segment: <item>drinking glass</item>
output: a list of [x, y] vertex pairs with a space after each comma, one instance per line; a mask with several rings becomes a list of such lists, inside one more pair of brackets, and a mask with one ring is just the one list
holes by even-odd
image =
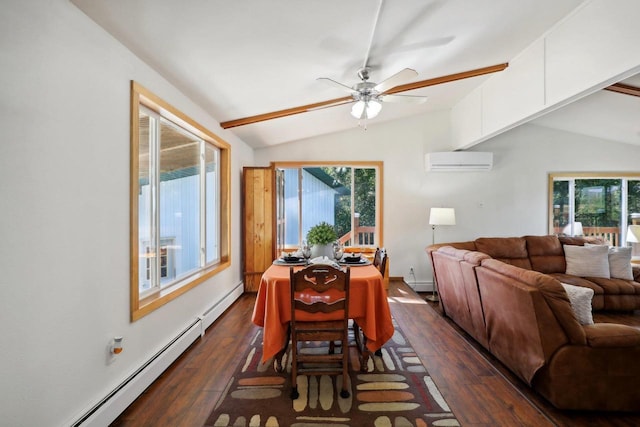
[[308, 264], [309, 259], [311, 256], [311, 248], [304, 240], [301, 247], [301, 250], [302, 254]]
[[333, 246], [333, 251], [334, 259], [338, 262], [341, 260], [344, 254], [344, 248], [342, 245], [338, 244], [337, 244]]

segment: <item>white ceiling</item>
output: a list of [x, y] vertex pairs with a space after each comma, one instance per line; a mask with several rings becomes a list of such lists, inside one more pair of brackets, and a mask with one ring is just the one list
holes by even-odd
[[[532, 121], [534, 124], [600, 138], [611, 141], [640, 145], [640, 97], [627, 95], [605, 90], [601, 90], [553, 112]], [[640, 87], [640, 74], [620, 82], [635, 87]]]
[[[80, 9], [221, 122], [342, 97], [348, 94], [315, 79], [325, 76], [350, 86], [358, 82], [357, 73], [368, 55], [372, 81], [379, 82], [405, 68], [414, 68], [418, 73], [417, 81], [508, 62], [561, 19], [581, 4], [582, 0], [385, 0], [299, 0], [72, 0]], [[231, 129], [251, 146], [258, 148], [359, 126], [358, 121], [349, 115], [350, 105], [342, 105]], [[566, 123], [571, 122], [584, 126], [579, 133], [604, 132], [592, 112], [594, 106], [606, 105], [611, 117], [625, 117], [626, 124], [617, 125], [623, 142], [639, 142], [638, 98], [603, 91], [537, 120], [540, 125], [570, 129]], [[418, 105], [386, 103], [378, 117], [369, 121], [369, 125], [410, 115], [450, 108], [488, 77], [482, 76], [403, 93], [429, 96], [428, 102]], [[633, 106], [630, 111], [611, 104], [616, 99]], [[566, 114], [583, 118], [572, 122]], [[628, 141], [631, 129], [636, 141]], [[380, 3], [379, 21], [375, 26]]]

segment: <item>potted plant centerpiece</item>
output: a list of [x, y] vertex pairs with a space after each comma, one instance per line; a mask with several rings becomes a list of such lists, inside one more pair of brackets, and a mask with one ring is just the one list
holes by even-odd
[[310, 228], [307, 234], [307, 241], [310, 246], [311, 244], [311, 257], [325, 256], [332, 258], [333, 254], [332, 249], [332, 243], [337, 240], [337, 235], [333, 226], [324, 221]]

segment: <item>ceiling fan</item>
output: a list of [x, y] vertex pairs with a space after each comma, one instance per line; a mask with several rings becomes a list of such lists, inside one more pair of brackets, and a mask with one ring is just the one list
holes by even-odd
[[[357, 101], [352, 95], [343, 97], [271, 112], [219, 123], [223, 129], [227, 129], [293, 115], [328, 107], [341, 105]], [[504, 70], [508, 66], [508, 62], [466, 71], [433, 78], [415, 82], [398, 85], [382, 91], [383, 95], [385, 101], [391, 101], [395, 99], [391, 95], [407, 91], [441, 84], [497, 72]], [[389, 78], [376, 86], [382, 85], [391, 80], [393, 82], [398, 81], [394, 78], [403, 72], [403, 79], [405, 70], [410, 70], [415, 73], [415, 71], [410, 69], [405, 69]], [[353, 93], [354, 88], [335, 82], [337, 84], [346, 88]], [[405, 97], [410, 95], [402, 95]]]
[[371, 119], [377, 116], [382, 107], [381, 102], [400, 102], [421, 103], [425, 102], [427, 98], [423, 96], [403, 95], [395, 95], [385, 93], [389, 90], [397, 86], [399, 82], [408, 80], [418, 75], [416, 71], [410, 68], [406, 68], [378, 84], [369, 81], [369, 76], [370, 68], [365, 66], [358, 71], [358, 76], [362, 81], [350, 87], [329, 78], [321, 78], [317, 79], [349, 92], [355, 102], [351, 111], [352, 116], [359, 119]]
[[[426, 97], [409, 95], [396, 95], [399, 93], [500, 71], [504, 70], [509, 64], [504, 63], [448, 75], [410, 83], [400, 84], [417, 77], [418, 73], [414, 69], [406, 68], [377, 84], [369, 81], [371, 69], [369, 63], [374, 40], [383, 7], [384, 0], [380, 0], [374, 22], [368, 49], [363, 65], [357, 73], [361, 81], [353, 86], [349, 86], [328, 78], [321, 78], [317, 79], [349, 92], [349, 96], [252, 116], [220, 123], [221, 127], [225, 129], [246, 125], [334, 106], [341, 105], [354, 102], [351, 112], [352, 116], [359, 119], [372, 119], [382, 110], [381, 102], [400, 102], [421, 103], [426, 101]], [[423, 12], [433, 11], [440, 3], [427, 4]]]

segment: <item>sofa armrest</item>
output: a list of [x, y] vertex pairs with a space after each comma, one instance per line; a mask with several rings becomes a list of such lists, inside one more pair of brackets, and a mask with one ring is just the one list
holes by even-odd
[[632, 265], [632, 272], [634, 279], [634, 281], [639, 282], [640, 282], [640, 266], [636, 265]]
[[608, 323], [599, 323], [592, 325], [585, 325], [584, 328], [587, 338], [587, 344], [591, 347], [629, 347], [640, 346], [640, 329], [625, 325]]

